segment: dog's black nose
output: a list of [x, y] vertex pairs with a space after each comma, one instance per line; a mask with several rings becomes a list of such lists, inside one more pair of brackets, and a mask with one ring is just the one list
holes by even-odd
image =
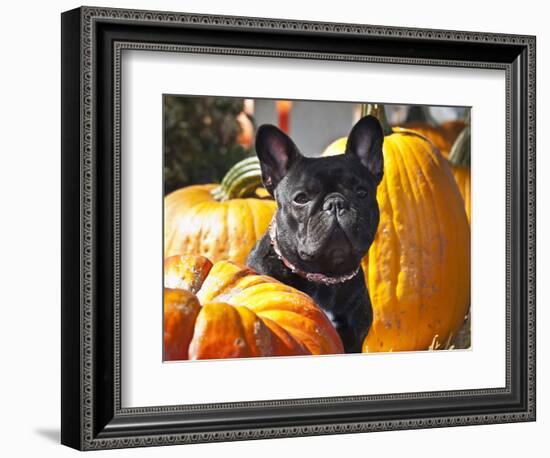
[[334, 212], [340, 214], [348, 210], [349, 209], [349, 205], [344, 196], [339, 193], [330, 193], [325, 199], [323, 205], [323, 210], [329, 212]]

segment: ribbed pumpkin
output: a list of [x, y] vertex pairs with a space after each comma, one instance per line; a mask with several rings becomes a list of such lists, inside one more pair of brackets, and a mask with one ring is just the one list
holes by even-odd
[[257, 274], [250, 269], [229, 261], [221, 261], [213, 264], [201, 256], [175, 256], [165, 259], [164, 276], [164, 360], [228, 358], [330, 354], [343, 353], [343, 347], [339, 336], [326, 316], [309, 296], [270, 277]]
[[468, 124], [460, 134], [453, 145], [453, 146], [449, 155], [449, 161], [451, 165], [451, 169], [463, 199], [468, 221], [471, 222], [471, 171], [470, 167], [471, 151], [471, 138], [470, 127]]
[[[256, 176], [260, 173], [257, 158], [250, 158], [240, 162], [229, 171], [220, 185], [212, 184], [194, 185], [177, 190], [166, 196], [164, 202], [164, 257], [180, 254], [192, 254], [205, 256], [215, 262], [219, 260], [232, 260], [244, 264], [250, 251], [258, 239], [262, 237], [266, 230], [276, 209], [276, 203], [271, 199], [261, 198], [261, 191], [255, 194], [257, 186]], [[255, 178], [250, 180], [251, 175]]]
[[[377, 197], [380, 209], [380, 222], [375, 240], [363, 262], [363, 268], [373, 307], [374, 318], [372, 327], [362, 346], [365, 352], [424, 350], [434, 346], [435, 342], [445, 345], [459, 329], [468, 310], [470, 297], [470, 232], [461, 197], [448, 163], [433, 145], [422, 136], [410, 130], [395, 128], [392, 134], [385, 122], [383, 107], [373, 106], [369, 112], [378, 116], [385, 128], [386, 135], [383, 146], [384, 160], [384, 177], [378, 188]], [[345, 139], [339, 139], [338, 154], [345, 151]], [[336, 148], [334, 143], [328, 148], [334, 153]]]

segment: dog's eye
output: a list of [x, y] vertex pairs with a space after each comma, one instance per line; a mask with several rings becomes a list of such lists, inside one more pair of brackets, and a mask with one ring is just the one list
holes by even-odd
[[357, 196], [360, 198], [363, 198], [367, 196], [367, 190], [363, 188], [359, 188], [356, 192], [357, 192]]
[[307, 194], [306, 194], [302, 192], [294, 196], [293, 201], [296, 203], [301, 204], [305, 204], [309, 202], [310, 200]]

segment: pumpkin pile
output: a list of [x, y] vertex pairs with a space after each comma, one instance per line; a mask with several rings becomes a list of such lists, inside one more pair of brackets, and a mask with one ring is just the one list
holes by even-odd
[[164, 269], [164, 360], [174, 360], [332, 354], [344, 352], [339, 336], [326, 316], [309, 296], [270, 277], [257, 274], [250, 269], [229, 261], [220, 261], [214, 264], [202, 256], [174, 256], [166, 259]]

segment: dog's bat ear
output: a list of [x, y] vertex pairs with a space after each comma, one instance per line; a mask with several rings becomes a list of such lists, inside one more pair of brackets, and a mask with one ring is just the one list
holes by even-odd
[[286, 134], [276, 127], [268, 124], [264, 124], [257, 129], [255, 145], [257, 155], [259, 159], [261, 168], [263, 185], [272, 196], [275, 189], [278, 184], [287, 173], [294, 162], [301, 156], [296, 146], [293, 142]]
[[347, 141], [346, 154], [352, 154], [359, 158], [360, 162], [367, 168], [379, 184], [383, 176], [383, 156], [382, 147], [384, 139], [384, 134], [379, 121], [374, 117], [369, 115], [362, 118], [355, 124], [350, 133]]

